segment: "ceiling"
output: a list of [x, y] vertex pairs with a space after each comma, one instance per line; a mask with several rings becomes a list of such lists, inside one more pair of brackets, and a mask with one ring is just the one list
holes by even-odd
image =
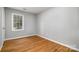
[[37, 14], [46, 10], [50, 8], [51, 7], [10, 7], [10, 8], [23, 11], [32, 13]]

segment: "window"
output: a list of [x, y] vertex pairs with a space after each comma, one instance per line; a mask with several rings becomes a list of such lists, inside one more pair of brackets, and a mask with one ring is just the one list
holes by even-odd
[[12, 31], [17, 31], [24, 30], [24, 16], [19, 14], [12, 13]]

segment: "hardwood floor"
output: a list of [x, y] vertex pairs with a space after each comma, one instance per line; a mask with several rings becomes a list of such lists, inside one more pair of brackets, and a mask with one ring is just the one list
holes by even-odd
[[1, 49], [0, 47], [0, 51], [1, 53]]
[[75, 52], [75, 50], [73, 50], [64, 46], [58, 44], [54, 42], [52, 42], [50, 41], [35, 35], [35, 36], [26, 37], [13, 40], [7, 40], [5, 41], [1, 51], [4, 52], [73, 52], [71, 51]]

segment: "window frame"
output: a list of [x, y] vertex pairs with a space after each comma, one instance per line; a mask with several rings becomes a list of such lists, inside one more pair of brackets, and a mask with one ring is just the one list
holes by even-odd
[[[24, 30], [24, 15], [15, 13], [12, 13], [12, 31], [20, 31]], [[22, 16], [22, 29], [14, 29], [14, 15]]]

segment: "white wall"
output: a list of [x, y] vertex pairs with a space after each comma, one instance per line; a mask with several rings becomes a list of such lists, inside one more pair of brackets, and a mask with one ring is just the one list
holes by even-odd
[[59, 8], [52, 8], [38, 15], [39, 25], [40, 29], [39, 27], [39, 35], [41, 35], [48, 38], [52, 40], [55, 40], [68, 45], [79, 49], [79, 8], [74, 7], [76, 8], [72, 7], [74, 8], [68, 8], [64, 7], [66, 8], [62, 7], [57, 7]]
[[[29, 13], [16, 10], [8, 8], [5, 8], [5, 12], [6, 16], [5, 14], [6, 21], [5, 19], [6, 25], [6, 34], [5, 32], [6, 36], [5, 34], [6, 39], [10, 38], [14, 38], [22, 36], [25, 36], [37, 34], [37, 22], [36, 15]], [[24, 30], [20, 31], [12, 31], [12, 23], [11, 25], [12, 21], [12, 15], [11, 17], [12, 13], [16, 13], [24, 15]]]
[[0, 6], [0, 49], [2, 45], [2, 8]]
[[0, 7], [0, 47], [1, 49], [4, 41], [4, 35], [3, 37], [4, 32], [3, 34], [4, 29], [3, 31], [4, 24], [3, 23], [5, 16], [4, 18], [5, 13], [4, 12], [4, 8], [2, 7]]

